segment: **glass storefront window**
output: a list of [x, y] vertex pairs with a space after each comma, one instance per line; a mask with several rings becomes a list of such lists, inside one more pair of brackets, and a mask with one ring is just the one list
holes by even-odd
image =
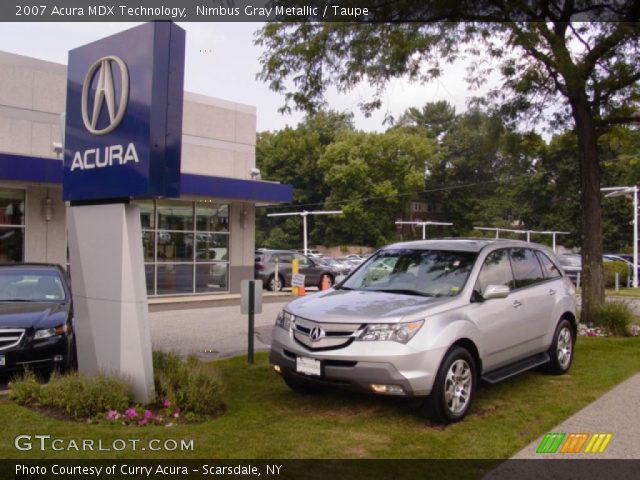
[[196, 265], [196, 292], [201, 293], [221, 291], [228, 291], [228, 264], [224, 263], [213, 263], [211, 264], [200, 264]]
[[193, 230], [193, 202], [187, 202], [162, 200], [157, 202], [157, 206], [158, 228], [166, 230]]
[[24, 238], [25, 204], [25, 194], [24, 190], [9, 189], [0, 189], [0, 262], [21, 262], [24, 258]]
[[146, 201], [142, 201], [136, 202], [140, 209], [141, 220], [141, 224], [143, 229], [151, 229], [155, 228], [155, 203], [151, 200]]
[[206, 234], [198, 233], [196, 236], [196, 262], [213, 261], [229, 261], [228, 250], [229, 235], [211, 234]]
[[150, 296], [155, 294], [155, 264], [145, 264], [145, 276], [147, 292], [147, 295]]
[[208, 201], [190, 202], [167, 200], [137, 202], [140, 210], [143, 233], [143, 245], [147, 290], [148, 296], [220, 292], [228, 291], [229, 267], [229, 205], [215, 204]]
[[23, 228], [19, 227], [8, 228], [4, 227], [0, 227], [0, 263], [9, 262], [21, 262], [23, 259]]
[[195, 207], [196, 211], [196, 230], [201, 231], [229, 232], [229, 209], [228, 205], [211, 204], [204, 202], [197, 202]]
[[143, 230], [142, 234], [143, 240], [143, 253], [145, 262], [155, 262], [155, 232], [151, 231]]
[[157, 295], [176, 294], [183, 294], [194, 293], [193, 282], [193, 264], [157, 264]]
[[193, 262], [193, 233], [177, 232], [170, 232], [161, 230], [157, 232], [157, 261], [160, 262]]

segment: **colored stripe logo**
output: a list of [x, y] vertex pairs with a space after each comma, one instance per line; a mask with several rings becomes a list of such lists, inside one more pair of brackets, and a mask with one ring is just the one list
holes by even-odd
[[592, 434], [586, 433], [546, 433], [538, 447], [535, 453], [544, 454], [554, 454], [559, 453], [566, 454], [589, 453], [603, 453], [607, 447], [612, 437], [612, 433], [596, 433]]

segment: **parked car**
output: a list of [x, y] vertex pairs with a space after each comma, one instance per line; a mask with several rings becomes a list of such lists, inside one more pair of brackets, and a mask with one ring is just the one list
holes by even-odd
[[571, 280], [576, 284], [578, 276], [582, 271], [582, 260], [581, 255], [577, 254], [562, 254], [557, 257], [564, 271]]
[[[282, 290], [282, 288], [291, 286], [292, 273], [291, 269], [293, 259], [296, 258], [299, 262], [299, 273], [305, 275], [305, 287], [322, 287], [322, 276], [328, 276], [329, 287], [335, 284], [335, 278], [342, 274], [340, 271], [332, 266], [324, 263], [319, 259], [314, 259], [294, 251], [284, 250], [274, 250], [260, 249], [255, 252], [255, 278], [263, 281], [265, 288], [274, 291]], [[276, 261], [278, 265], [278, 272], [276, 276]]]
[[75, 368], [76, 362], [75, 336], [73, 326], [73, 315], [72, 300], [66, 274], [60, 266], [47, 264], [10, 264], [0, 266], [0, 375], [22, 371], [26, 367], [37, 371], [58, 369], [65, 370]]
[[458, 239], [400, 243], [383, 248], [335, 288], [291, 301], [277, 316], [269, 360], [287, 385], [296, 392], [312, 393], [324, 387], [337, 387], [378, 394], [426, 398], [427, 411], [436, 421], [453, 422], [462, 419], [469, 411], [480, 379], [494, 383], [543, 364], [554, 374], [565, 374], [571, 367], [577, 330], [575, 289], [552, 252], [542, 245], [510, 240], [476, 240]]
[[353, 268], [351, 264], [344, 262], [339, 259], [332, 257], [325, 257], [319, 258], [313, 258], [313, 260], [319, 263], [323, 263], [334, 269], [338, 274], [342, 276], [346, 276], [350, 274]]

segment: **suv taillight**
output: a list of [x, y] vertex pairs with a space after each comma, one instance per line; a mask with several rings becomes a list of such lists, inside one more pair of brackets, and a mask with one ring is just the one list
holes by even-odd
[[258, 271], [264, 270], [265, 268], [264, 264], [260, 263], [255, 263], [255, 270]]

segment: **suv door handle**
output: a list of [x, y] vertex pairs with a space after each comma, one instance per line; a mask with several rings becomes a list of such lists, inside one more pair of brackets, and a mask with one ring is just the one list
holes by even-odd
[[519, 308], [523, 305], [522, 304], [520, 301], [516, 300], [514, 300], [512, 305], [513, 305], [514, 308]]
[[549, 290], [549, 295], [552, 296], [556, 294], [556, 290], [552, 289]]

